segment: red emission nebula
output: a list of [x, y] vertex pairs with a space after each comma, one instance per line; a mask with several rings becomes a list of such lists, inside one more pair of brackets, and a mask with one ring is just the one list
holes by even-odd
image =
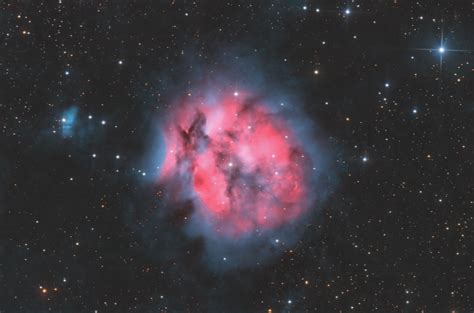
[[163, 129], [165, 149], [165, 155], [160, 174], [160, 182], [171, 182], [175, 189], [178, 185], [180, 198], [193, 199], [196, 217], [209, 226], [214, 233], [233, 238], [240, 237], [253, 233], [276, 229], [299, 218], [308, 209], [308, 177], [312, 171], [312, 165], [295, 133], [282, 115], [267, 105], [260, 99], [244, 93], [223, 92], [212, 97], [187, 97], [170, 112]]

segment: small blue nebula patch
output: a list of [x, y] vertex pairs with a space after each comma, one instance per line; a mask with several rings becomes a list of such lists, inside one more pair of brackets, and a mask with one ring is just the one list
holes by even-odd
[[72, 137], [74, 133], [74, 130], [76, 126], [76, 121], [78, 113], [78, 108], [74, 106], [65, 111], [61, 119], [61, 125], [62, 135], [65, 137]]

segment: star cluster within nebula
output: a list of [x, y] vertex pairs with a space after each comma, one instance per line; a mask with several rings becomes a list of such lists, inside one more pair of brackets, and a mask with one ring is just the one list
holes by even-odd
[[309, 195], [310, 181], [314, 165], [296, 131], [286, 119], [281, 110], [272, 105], [268, 105], [264, 99], [245, 92], [219, 92], [209, 96], [194, 96], [185, 98], [169, 114], [163, 127], [165, 153], [160, 175], [160, 181], [173, 183], [178, 198], [191, 198], [194, 204], [196, 217], [203, 223], [210, 226], [211, 232], [221, 238], [242, 238], [253, 234], [276, 230], [302, 217], [310, 205]]

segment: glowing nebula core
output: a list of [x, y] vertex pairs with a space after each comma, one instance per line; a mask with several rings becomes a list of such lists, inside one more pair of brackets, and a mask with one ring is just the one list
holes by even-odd
[[299, 218], [310, 207], [308, 197], [310, 176], [313, 169], [311, 158], [307, 157], [305, 150], [297, 134], [286, 120], [284, 115], [273, 106], [266, 104], [263, 99], [244, 92], [222, 91], [211, 96], [190, 96], [181, 101], [168, 115], [163, 127], [165, 153], [159, 179], [163, 182], [173, 182], [174, 189], [179, 189], [179, 197], [188, 197], [193, 200], [197, 216], [211, 227], [212, 232], [222, 237], [239, 238], [253, 233], [276, 229]]

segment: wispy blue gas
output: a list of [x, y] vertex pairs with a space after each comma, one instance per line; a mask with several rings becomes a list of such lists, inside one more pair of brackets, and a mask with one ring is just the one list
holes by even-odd
[[69, 137], [73, 136], [75, 127], [76, 127], [76, 121], [78, 112], [78, 108], [74, 106], [65, 111], [61, 119], [61, 127], [62, 135], [65, 137]]

